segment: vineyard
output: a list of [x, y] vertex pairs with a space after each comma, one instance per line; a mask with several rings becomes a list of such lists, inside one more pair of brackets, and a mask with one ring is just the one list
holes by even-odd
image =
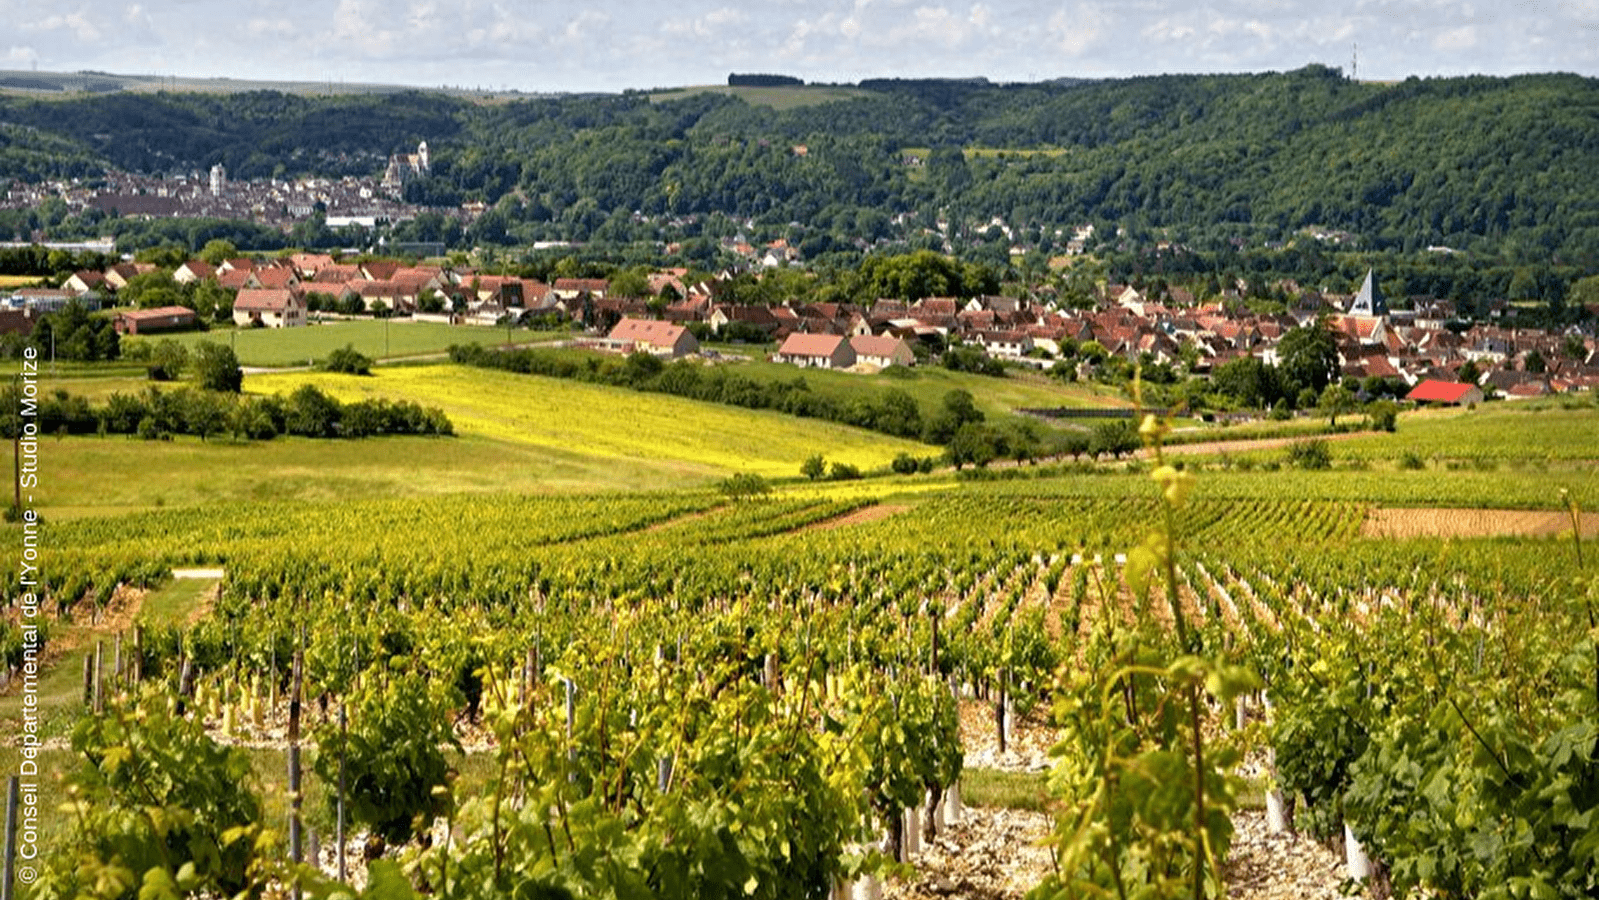
[[[1446, 540], [1363, 537], [1372, 502], [1359, 496], [1359, 472], [1306, 480], [1300, 500], [1249, 489], [1244, 475], [1159, 469], [1131, 476], [798, 487], [740, 501], [709, 491], [542, 497], [497, 494], [176, 509], [48, 522], [43, 577], [54, 608], [91, 621], [123, 591], [161, 586], [174, 568], [213, 566], [226, 572], [203, 615], [139, 623], [84, 680], [95, 714], [46, 739], [72, 749], [57, 796], [68, 803], [34, 897], [254, 895], [289, 887], [309, 897], [817, 897], [870, 891], [915, 865], [917, 844], [961, 815], [960, 704], [985, 703], [1003, 743], [1008, 719], [1032, 712], [1059, 727], [1050, 792], [1052, 867], [1035, 896], [1216, 896], [1245, 772], [1258, 767], [1282, 827], [1353, 839], [1371, 858], [1370, 888], [1451, 897], [1587, 897], [1599, 889], [1599, 577], [1573, 536]], [[274, 754], [291, 773], [287, 790], [252, 777], [247, 748]], [[309, 828], [342, 850], [336, 866], [310, 865]], [[12, 676], [24, 665], [22, 634], [7, 624], [0, 640]]]

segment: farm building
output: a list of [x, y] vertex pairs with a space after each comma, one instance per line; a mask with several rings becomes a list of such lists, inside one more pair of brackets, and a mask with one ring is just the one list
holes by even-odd
[[1441, 381], [1437, 380], [1425, 380], [1411, 390], [1405, 399], [1421, 403], [1432, 403], [1446, 405], [1469, 405], [1481, 403], [1485, 397], [1482, 390], [1474, 384]]
[[663, 321], [634, 318], [622, 318], [608, 335], [607, 342], [624, 353], [640, 350], [659, 356], [678, 358], [695, 352], [699, 349], [697, 339], [683, 326]]
[[112, 327], [120, 334], [132, 335], [191, 328], [198, 324], [194, 310], [180, 306], [168, 306], [142, 310], [131, 310], [117, 314]]

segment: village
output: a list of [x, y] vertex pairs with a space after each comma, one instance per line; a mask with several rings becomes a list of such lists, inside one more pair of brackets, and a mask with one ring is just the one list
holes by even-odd
[[[192, 259], [171, 272], [175, 284], [213, 283], [232, 297], [231, 320], [236, 327], [294, 328], [357, 316], [396, 316], [464, 326], [553, 325], [573, 331], [575, 344], [620, 352], [643, 351], [671, 359], [699, 354], [702, 341], [774, 345], [772, 360], [804, 367], [873, 371], [935, 359], [949, 347], [974, 348], [992, 360], [1047, 371], [1070, 365], [1066, 378], [1091, 378], [1096, 364], [1110, 357], [1175, 366], [1190, 375], [1207, 375], [1233, 360], [1248, 357], [1276, 366], [1278, 341], [1289, 331], [1325, 315], [1335, 336], [1344, 382], [1401, 381], [1409, 388], [1435, 382], [1413, 399], [1466, 404], [1489, 398], [1524, 398], [1599, 388], [1599, 359], [1594, 338], [1575, 328], [1557, 332], [1511, 327], [1496, 321], [1508, 306], [1489, 304], [1490, 320], [1466, 324], [1450, 301], [1416, 300], [1394, 309], [1370, 272], [1354, 296], [1303, 292], [1285, 314], [1254, 314], [1233, 303], [1197, 303], [1185, 289], [1172, 288], [1158, 298], [1127, 284], [1105, 284], [1097, 308], [1084, 311], [1010, 296], [883, 298], [867, 306], [844, 303], [737, 304], [722, 299], [730, 273], [695, 281], [686, 268], [659, 269], [648, 277], [648, 296], [618, 296], [605, 278], [557, 278], [549, 282], [443, 265], [410, 265], [394, 260], [338, 261], [327, 253], [299, 253], [271, 259], [235, 258], [215, 266]], [[154, 265], [126, 262], [101, 271], [78, 271], [57, 288], [14, 289], [0, 318], [0, 332], [27, 333], [35, 316], [77, 300], [93, 308], [114, 307], [118, 291]], [[136, 334], [204, 327], [193, 310], [183, 305], [115, 312], [118, 332]]]

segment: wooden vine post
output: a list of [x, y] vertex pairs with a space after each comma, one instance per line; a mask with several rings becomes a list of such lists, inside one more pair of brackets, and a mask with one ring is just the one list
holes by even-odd
[[345, 768], [347, 736], [347, 715], [345, 703], [341, 700], [339, 707], [339, 724], [340, 734], [336, 807], [336, 843], [337, 875], [339, 883], [345, 883], [347, 878], [345, 836], [346, 813], [345, 808], [346, 781]]
[[[300, 722], [302, 695], [303, 651], [297, 648], [293, 660], [288, 729], [288, 773], [290, 800], [289, 839], [291, 860], [297, 864], [303, 861], [302, 847], [301, 820], [302, 790], [301, 785]], [[291, 893], [295, 900], [299, 900], [301, 893], [297, 877]]]

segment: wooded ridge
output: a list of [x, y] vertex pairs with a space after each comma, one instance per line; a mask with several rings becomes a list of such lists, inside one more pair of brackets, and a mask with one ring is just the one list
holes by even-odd
[[1418, 79], [1388, 85], [1353, 81], [1335, 69], [1315, 65], [1291, 72], [1003, 85], [961, 80], [878, 80], [841, 93], [836, 86], [764, 87], [788, 99], [758, 104], [721, 93], [576, 95], [484, 102], [424, 92], [316, 97], [262, 91], [230, 94], [116, 93], [48, 100], [0, 97], [0, 180], [89, 177], [111, 168], [147, 173], [201, 172], [220, 162], [234, 179], [380, 174], [389, 155], [427, 141], [434, 157], [430, 173], [405, 185], [406, 199], [439, 207], [486, 202], [491, 227], [477, 229], [487, 242], [658, 238], [662, 223], [717, 214], [772, 225], [800, 224], [817, 253], [887, 236], [906, 222], [931, 230], [940, 219], [980, 237], [989, 222], [1002, 219], [1016, 241], [1052, 251], [1081, 222], [1115, 223], [1132, 239], [1208, 242], [1285, 240], [1306, 230], [1346, 232], [1368, 246], [1416, 251], [1433, 245], [1498, 253], [1515, 260], [1593, 260], [1599, 232], [1599, 81], [1569, 74]]

